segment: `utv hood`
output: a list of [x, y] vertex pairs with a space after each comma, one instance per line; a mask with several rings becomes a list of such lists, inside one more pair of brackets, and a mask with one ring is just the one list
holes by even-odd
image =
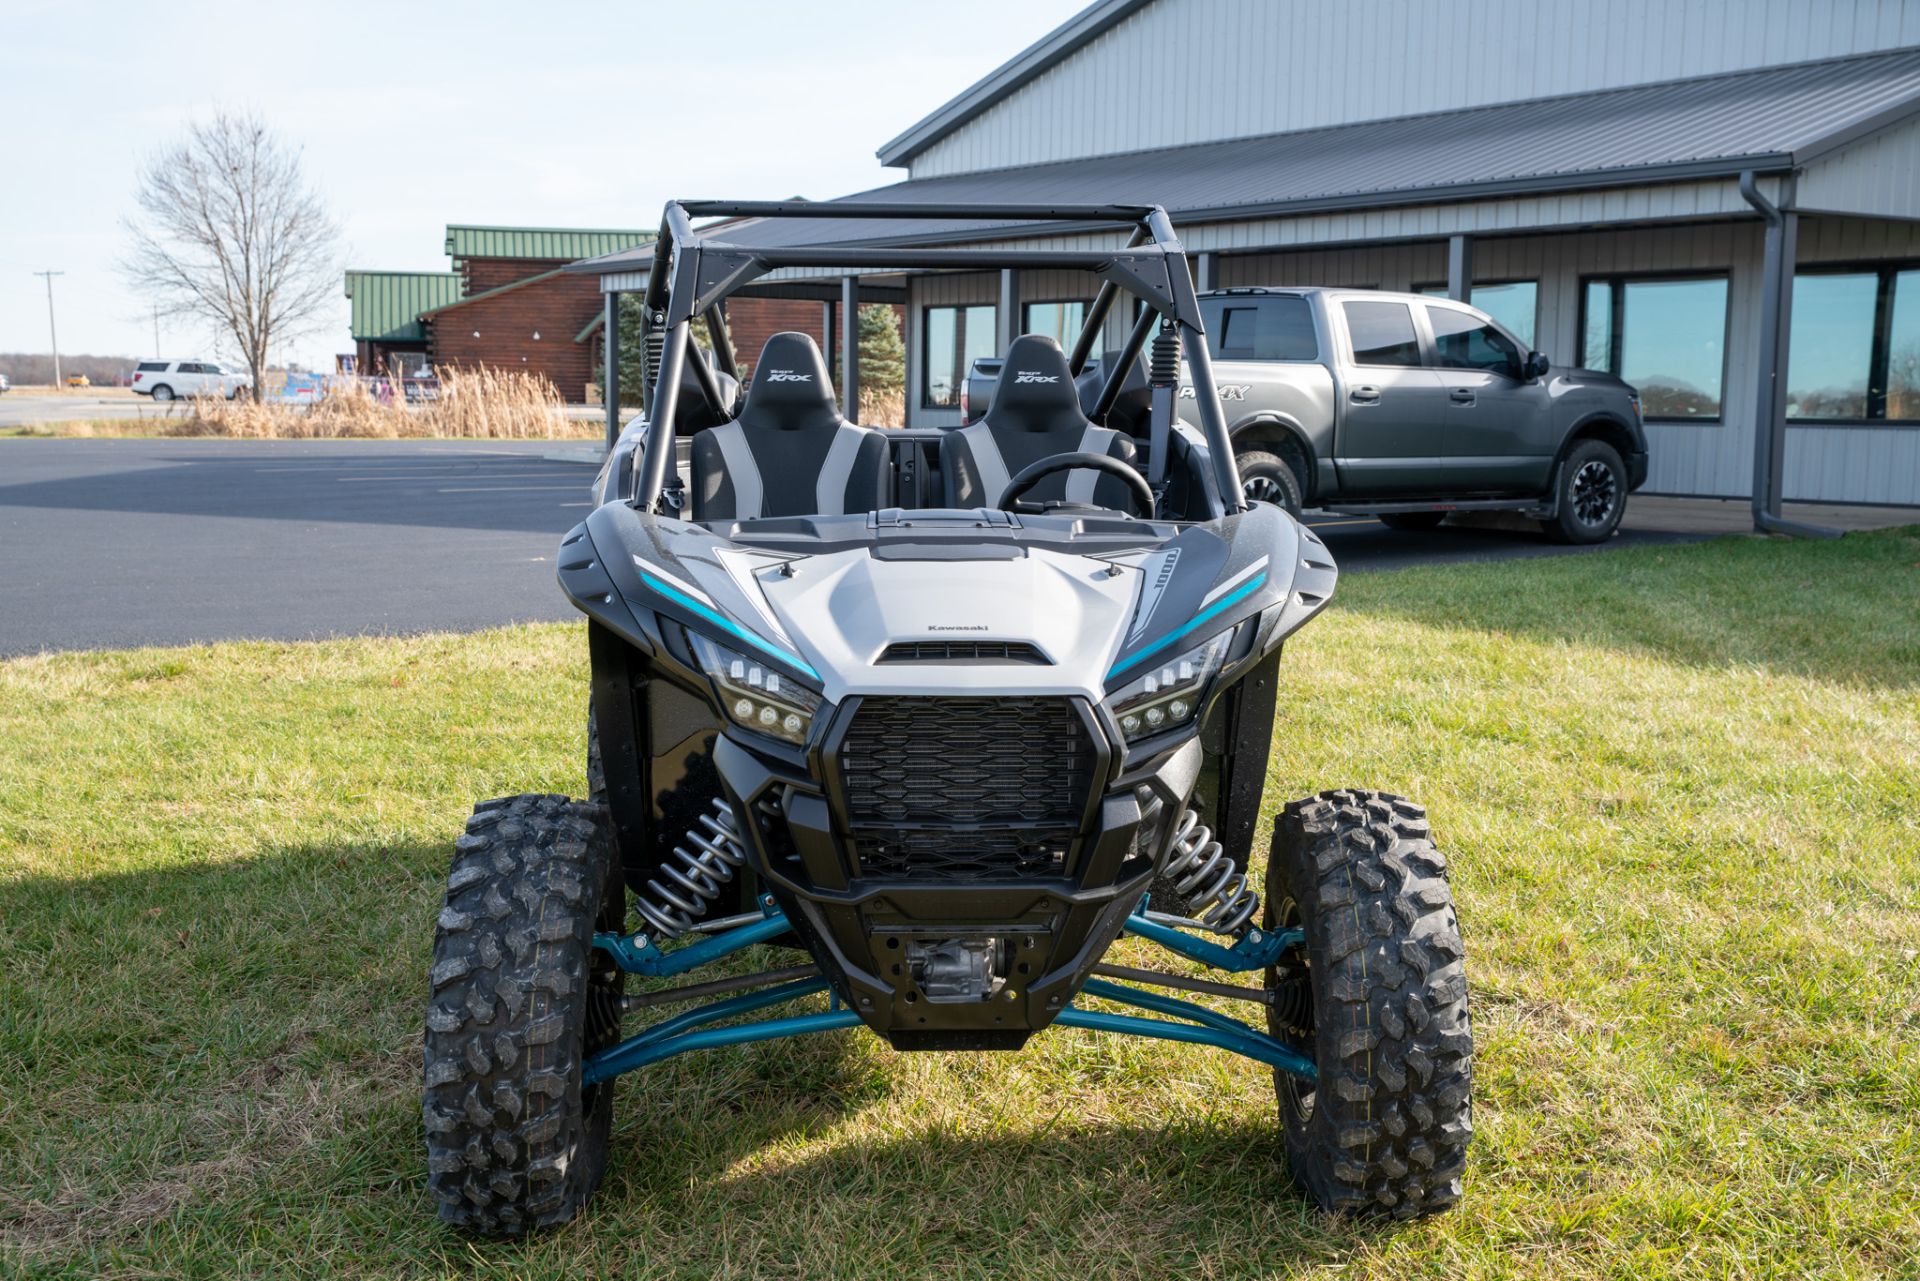
[[560, 579], [577, 606], [643, 645], [658, 636], [656, 614], [734, 644], [742, 640], [817, 680], [827, 701], [874, 693], [1069, 694], [1099, 701], [1107, 690], [1249, 618], [1260, 617], [1258, 645], [1263, 653], [1317, 612], [1332, 593], [1335, 570], [1317, 538], [1278, 508], [1261, 505], [1246, 513], [1191, 527], [1107, 521], [1132, 537], [1082, 537], [1071, 517], [1029, 518], [1019, 527], [967, 513], [916, 513], [910, 527], [891, 527], [877, 517], [812, 518], [810, 538], [760, 537], [746, 526], [736, 527], [737, 541], [699, 526], [609, 503], [563, 544]]

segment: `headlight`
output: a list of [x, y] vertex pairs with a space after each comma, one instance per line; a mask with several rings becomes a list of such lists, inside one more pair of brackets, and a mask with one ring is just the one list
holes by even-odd
[[1187, 652], [1152, 666], [1150, 670], [1110, 696], [1107, 701], [1128, 741], [1154, 736], [1190, 723], [1196, 715], [1207, 684], [1219, 670], [1225, 658], [1233, 632], [1231, 628]]
[[819, 693], [767, 666], [691, 631], [687, 632], [697, 661], [714, 683], [720, 705], [729, 719], [743, 728], [798, 745], [806, 743], [814, 714], [822, 703]]

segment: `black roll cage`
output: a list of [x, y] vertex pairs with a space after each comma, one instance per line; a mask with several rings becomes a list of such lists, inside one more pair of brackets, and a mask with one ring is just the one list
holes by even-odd
[[[642, 339], [650, 346], [658, 332], [661, 352], [642, 382], [642, 418], [648, 425], [640, 472], [631, 503], [645, 512], [657, 509], [675, 447], [676, 413], [695, 317], [705, 320], [725, 371], [735, 372], [721, 302], [770, 270], [791, 267], [971, 269], [1060, 269], [1089, 271], [1103, 281], [1069, 357], [1070, 371], [1078, 377], [1119, 292], [1126, 292], [1147, 304], [1102, 389], [1096, 415], [1111, 407], [1128, 369], [1144, 347], [1154, 314], [1173, 327], [1193, 379], [1196, 407], [1225, 515], [1245, 509], [1228, 429], [1218, 396], [1196, 294], [1183, 249], [1166, 211], [1158, 205], [1058, 205], [841, 203], [693, 200], [666, 203], [645, 296]], [[824, 219], [1005, 221], [1116, 224], [1134, 228], [1126, 247], [1113, 250], [1013, 250], [990, 248], [921, 248], [884, 245], [846, 246], [753, 246], [712, 237], [693, 227], [694, 217], [736, 219]], [[717, 380], [703, 359], [690, 361], [698, 387], [714, 409], [725, 413]]]

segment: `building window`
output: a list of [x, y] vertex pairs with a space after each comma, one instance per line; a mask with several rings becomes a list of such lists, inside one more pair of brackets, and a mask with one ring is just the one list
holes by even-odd
[[1887, 267], [1799, 273], [1795, 275], [1786, 413], [1789, 418], [1836, 421], [1920, 421], [1920, 270]]
[[996, 354], [996, 309], [992, 304], [960, 307], [930, 307], [924, 312], [922, 406], [931, 409], [958, 408], [960, 388], [975, 359]]
[[1727, 326], [1728, 279], [1723, 275], [1699, 277], [1589, 279], [1585, 283], [1581, 349], [1583, 366], [1613, 373], [1639, 389], [1646, 418], [1673, 421], [1718, 421], [1721, 415]]
[[[1531, 351], [1535, 342], [1537, 311], [1538, 282], [1533, 279], [1496, 282], [1476, 282], [1470, 287], [1468, 303], [1492, 317]], [[1446, 297], [1449, 291], [1444, 283], [1419, 286], [1416, 291], [1424, 295]]]
[[[1070, 353], [1084, 325], [1090, 302], [1083, 300], [1024, 303], [1022, 307], [1022, 333], [1044, 335], [1052, 338]], [[1104, 349], [1104, 334], [1097, 333], [1089, 356], [1098, 357]]]
[[1386, 301], [1350, 301], [1342, 303], [1350, 338], [1354, 362], [1361, 365], [1418, 367], [1421, 363], [1419, 345], [1413, 326], [1410, 308], [1406, 303]]
[[1208, 296], [1200, 301], [1200, 309], [1210, 352], [1217, 359], [1280, 361], [1317, 361], [1318, 347], [1311, 309], [1305, 298], [1297, 295], [1232, 294]]

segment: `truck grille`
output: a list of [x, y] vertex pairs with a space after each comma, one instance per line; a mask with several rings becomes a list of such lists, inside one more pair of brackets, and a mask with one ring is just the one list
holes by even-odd
[[1097, 753], [1081, 718], [1067, 700], [1056, 698], [894, 698], [865, 699], [855, 714], [839, 753], [848, 808], [848, 822], [861, 875], [966, 881], [1062, 872], [1093, 781]]

